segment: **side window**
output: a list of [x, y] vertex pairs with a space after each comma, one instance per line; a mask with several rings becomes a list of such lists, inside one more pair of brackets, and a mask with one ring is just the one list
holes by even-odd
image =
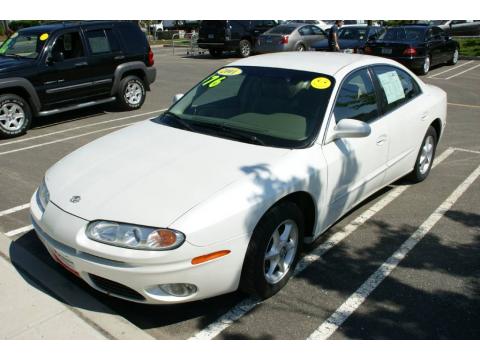
[[119, 51], [120, 49], [119, 41], [118, 40], [116, 35], [112, 29], [106, 29], [105, 32], [107, 36], [110, 47], [112, 52]]
[[334, 109], [335, 121], [339, 121], [346, 118], [359, 120], [368, 122], [378, 117], [378, 108], [375, 90], [371, 79], [367, 69], [362, 69], [349, 76], [343, 83], [338, 95]]
[[304, 26], [299, 29], [298, 30], [299, 34], [303, 36], [312, 35], [312, 30], [311, 32], [310, 26]]
[[313, 35], [324, 35], [324, 33], [319, 27], [315, 26], [311, 26], [311, 28]]
[[419, 95], [421, 92], [420, 88], [416, 81], [407, 73], [400, 69], [387, 66], [374, 66], [374, 72], [378, 78], [384, 100], [385, 106], [387, 111], [393, 110]]
[[61, 35], [56, 39], [54, 44], [52, 48], [52, 54], [56, 54], [63, 53], [64, 60], [68, 60], [78, 58], [84, 56], [84, 50], [83, 46], [79, 32], [69, 32]]
[[94, 30], [88, 31], [86, 33], [87, 42], [92, 53], [93, 54], [101, 54], [111, 52], [112, 50], [106, 34], [102, 28], [98, 30]]

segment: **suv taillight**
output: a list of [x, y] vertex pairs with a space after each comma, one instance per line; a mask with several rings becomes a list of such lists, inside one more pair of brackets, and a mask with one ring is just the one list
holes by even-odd
[[403, 53], [403, 55], [410, 56], [415, 56], [417, 54], [417, 50], [414, 48], [410, 47], [406, 49], [405, 49]]
[[281, 44], [288, 44], [289, 36], [287, 35], [283, 35], [281, 40], [280, 43]]
[[153, 66], [154, 64], [154, 55], [151, 49], [152, 48], [149, 48], [148, 57], [148, 66]]

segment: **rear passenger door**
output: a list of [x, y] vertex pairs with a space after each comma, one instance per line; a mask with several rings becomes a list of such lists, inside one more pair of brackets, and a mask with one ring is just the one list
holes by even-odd
[[109, 96], [113, 85], [114, 73], [116, 68], [125, 58], [120, 46], [119, 41], [112, 27], [104, 27], [100, 28], [89, 28], [83, 29], [89, 55], [88, 64], [89, 71], [91, 72], [93, 83], [93, 90], [97, 96]]
[[425, 130], [425, 125], [424, 121], [429, 118], [429, 113], [420, 111], [422, 99], [421, 98], [421, 89], [414, 79], [405, 71], [393, 66], [378, 65], [373, 67], [373, 71], [375, 75], [376, 83], [380, 91], [381, 96], [382, 110], [384, 122], [388, 125], [389, 141], [388, 167], [385, 178], [385, 183], [390, 183], [401, 177], [411, 171], [415, 162], [420, 145], [417, 140], [424, 137], [417, 134]]

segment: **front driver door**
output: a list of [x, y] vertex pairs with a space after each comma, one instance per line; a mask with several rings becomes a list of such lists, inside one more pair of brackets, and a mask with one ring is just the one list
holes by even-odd
[[323, 145], [323, 151], [328, 168], [328, 193], [326, 197], [328, 202], [328, 213], [323, 215], [327, 226], [335, 221], [348, 210], [382, 186], [388, 157], [388, 139], [387, 125], [384, 118], [380, 117], [378, 98], [369, 70], [365, 68], [350, 74], [341, 85], [326, 133], [326, 140], [337, 122], [343, 119], [354, 119], [367, 122], [371, 128], [371, 134], [363, 138], [342, 138]]

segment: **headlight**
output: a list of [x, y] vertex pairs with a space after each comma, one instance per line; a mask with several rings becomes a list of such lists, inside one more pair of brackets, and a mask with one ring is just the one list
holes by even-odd
[[185, 234], [174, 230], [154, 228], [106, 221], [93, 221], [87, 226], [86, 233], [87, 237], [93, 240], [107, 244], [127, 248], [143, 250], [169, 250], [179, 247], [185, 240]]
[[45, 181], [44, 179], [43, 179], [38, 189], [37, 190], [37, 201], [42, 211], [43, 213], [49, 201], [49, 192], [46, 186]]

